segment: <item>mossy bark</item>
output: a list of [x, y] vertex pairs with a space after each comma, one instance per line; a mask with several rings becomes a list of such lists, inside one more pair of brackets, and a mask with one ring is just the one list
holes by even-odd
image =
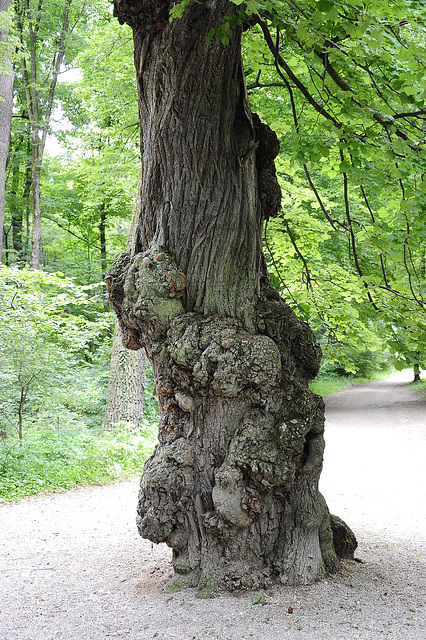
[[273, 583], [304, 584], [338, 568], [330, 514], [318, 488], [324, 448], [324, 411], [322, 399], [310, 392], [308, 384], [318, 371], [321, 354], [311, 329], [301, 321], [270, 286], [260, 243], [264, 219], [277, 213], [281, 199], [272, 158], [278, 153], [278, 138], [249, 111], [240, 57], [240, 33], [236, 30], [227, 46], [214, 41], [207, 47], [206, 34], [236, 7], [225, 0], [213, 0], [189, 6], [182, 19], [168, 23], [168, 2], [115, 1], [115, 14], [133, 27], [141, 122], [142, 158], [141, 203], [137, 234], [130, 250], [118, 256], [107, 275], [110, 301], [120, 320], [126, 346], [136, 349], [143, 345], [152, 361], [160, 407], [159, 445], [144, 467], [138, 505], [138, 527], [141, 535], [155, 542], [166, 542], [173, 550], [173, 563], [178, 583], [197, 586], [211, 594], [215, 588], [257, 588]]

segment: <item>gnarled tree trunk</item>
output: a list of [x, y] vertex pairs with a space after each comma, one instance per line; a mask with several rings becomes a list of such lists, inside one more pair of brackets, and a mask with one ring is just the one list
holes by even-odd
[[131, 250], [116, 257], [107, 277], [111, 303], [117, 314], [128, 348], [136, 349], [143, 345], [152, 361], [160, 407], [159, 444], [144, 468], [138, 506], [138, 529], [143, 537], [172, 546], [175, 582], [202, 587], [206, 595], [216, 588], [258, 588], [276, 581], [286, 584], [305, 584], [338, 567], [329, 510], [317, 487], [323, 455], [324, 402], [310, 391], [307, 383], [318, 373], [320, 350], [309, 327], [300, 321], [269, 284], [261, 247], [261, 234], [264, 218], [277, 212], [281, 198], [272, 161], [278, 151], [277, 137], [251, 113], [246, 94], [240, 54], [240, 32], [235, 30], [227, 47], [213, 40], [210, 46], [205, 43], [208, 33], [236, 8], [226, 0], [210, 0], [189, 6], [180, 20], [168, 21], [169, 2], [115, 0], [115, 14], [133, 27], [141, 125], [142, 172], [140, 218]]

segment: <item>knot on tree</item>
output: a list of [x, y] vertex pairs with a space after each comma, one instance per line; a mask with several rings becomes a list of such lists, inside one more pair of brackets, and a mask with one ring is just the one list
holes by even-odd
[[156, 452], [145, 464], [143, 477], [141, 481], [141, 490], [140, 503], [144, 505], [139, 510], [139, 515], [137, 519], [137, 526], [141, 535], [157, 543], [165, 542], [170, 546], [177, 550], [185, 548], [188, 536], [187, 523], [187, 509], [188, 503], [192, 506], [193, 480], [192, 457], [192, 447], [183, 439], [179, 439], [174, 442], [166, 445], [157, 447]]
[[110, 304], [124, 324], [130, 329], [146, 331], [149, 337], [158, 337], [165, 334], [173, 317], [184, 312], [184, 308], [180, 299], [184, 292], [186, 285], [186, 276], [177, 267], [170, 255], [153, 244], [148, 250], [131, 257], [128, 253], [124, 252], [115, 259], [106, 278], [109, 294]]
[[258, 186], [262, 212], [262, 216], [265, 220], [276, 216], [281, 207], [281, 199], [282, 195], [280, 186], [277, 179], [274, 160], [278, 154], [280, 146], [277, 135], [269, 126], [262, 122], [257, 114], [252, 114], [256, 139], [259, 143], [256, 150], [256, 165], [258, 177]]
[[358, 545], [355, 535], [348, 525], [341, 519], [337, 516], [331, 514], [330, 518], [333, 535], [333, 542], [336, 553], [339, 558], [354, 560], [354, 553]]
[[[266, 405], [270, 399], [270, 390], [281, 379], [281, 357], [278, 347], [270, 337], [258, 334], [253, 335], [244, 330], [236, 319], [217, 317], [207, 319], [196, 314], [187, 314], [174, 318], [168, 333], [168, 352], [174, 366], [188, 372], [192, 383], [210, 393], [228, 398], [237, 397], [244, 389], [254, 393], [260, 403]], [[181, 406], [189, 401], [184, 392], [179, 399]]]
[[164, 28], [169, 22], [169, 10], [170, 4], [168, 0], [114, 0], [113, 7], [113, 15], [118, 18], [119, 24], [127, 24], [138, 31], [147, 33]]
[[322, 357], [322, 351], [316, 340], [315, 335], [310, 327], [304, 322], [298, 319], [291, 307], [284, 302], [275, 290], [270, 287], [269, 283], [261, 283], [262, 299], [258, 305], [257, 322], [258, 331], [267, 334], [278, 345], [282, 358], [283, 371], [289, 375], [294, 375], [307, 382], [315, 378], [318, 374]]

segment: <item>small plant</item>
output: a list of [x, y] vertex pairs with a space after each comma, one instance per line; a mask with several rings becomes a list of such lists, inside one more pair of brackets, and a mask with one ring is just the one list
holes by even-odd
[[217, 586], [214, 577], [210, 577], [203, 580], [200, 585], [199, 590], [196, 597], [200, 599], [208, 599], [213, 598], [217, 596]]
[[255, 594], [252, 599], [252, 604], [255, 605], [259, 604], [261, 605], [265, 605], [266, 603], [266, 599], [265, 595], [260, 592], [259, 592]]
[[177, 578], [173, 578], [175, 579], [170, 580], [166, 586], [164, 591], [168, 594], [176, 593], [182, 591], [185, 587], [186, 586], [183, 581]]

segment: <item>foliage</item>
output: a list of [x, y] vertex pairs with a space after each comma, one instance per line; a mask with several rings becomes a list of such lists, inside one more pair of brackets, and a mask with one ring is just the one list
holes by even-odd
[[0, 499], [11, 500], [43, 491], [53, 491], [83, 484], [100, 483], [137, 473], [152, 449], [156, 438], [157, 407], [152, 395], [154, 384], [151, 370], [146, 377], [147, 417], [139, 431], [133, 433], [124, 425], [102, 435], [113, 321], [112, 314], [104, 314], [92, 295], [92, 287], [77, 286], [74, 281], [60, 274], [50, 274], [40, 271], [21, 270], [3, 266], [0, 270], [0, 414]]
[[252, 105], [279, 135], [282, 147], [278, 168], [284, 192], [282, 217], [270, 222], [266, 236], [269, 267], [276, 272], [276, 283], [292, 305], [313, 325], [325, 347], [326, 359], [356, 372], [358, 351], [391, 352], [394, 366], [424, 365], [426, 334], [425, 299], [425, 194], [424, 171], [426, 156], [423, 142], [426, 124], [424, 69], [426, 65], [424, 2], [343, 1], [251, 2], [241, 4], [233, 23], [251, 23], [244, 45], [246, 76]]
[[12, 501], [36, 493], [62, 490], [89, 484], [101, 484], [133, 475], [141, 471], [144, 462], [153, 450], [156, 439], [156, 429], [147, 423], [137, 434], [123, 426], [106, 433], [101, 437], [96, 435], [84, 425], [80, 425], [78, 430], [64, 430], [57, 432], [54, 424], [46, 423], [19, 447], [0, 442], [0, 502]]
[[[55, 88], [52, 117], [46, 124], [44, 114], [50, 94], [48, 78], [51, 71], [51, 50], [57, 40], [55, 28], [44, 6], [41, 15], [31, 2], [29, 12], [21, 11], [17, 5], [15, 28], [18, 38], [13, 127], [8, 159], [6, 221], [5, 226], [7, 263], [24, 265], [29, 259], [30, 251], [34, 139], [34, 124], [28, 111], [28, 90], [26, 86], [25, 65], [29, 65], [32, 54], [37, 53], [36, 85], [32, 89], [37, 100], [40, 132], [46, 126], [46, 134], [57, 137], [64, 146], [64, 153], [58, 158], [48, 158], [49, 140], [41, 171], [42, 254], [40, 263], [49, 271], [60, 270], [79, 279], [81, 284], [99, 280], [113, 255], [124, 246], [133, 199], [136, 190], [139, 136], [136, 89], [129, 45], [131, 39], [112, 17], [107, 6], [94, 0], [85, 6], [78, 16], [79, 0], [73, 0], [69, 3], [71, 26], [66, 41], [65, 57]], [[80, 70], [80, 79], [72, 82], [60, 81], [63, 71], [77, 65]], [[31, 41], [31, 21], [38, 21], [37, 40]], [[55, 20], [59, 20], [63, 3], [59, 3]], [[115, 89], [120, 82], [120, 101]], [[62, 119], [60, 128], [55, 121], [55, 116]], [[111, 108], [114, 103], [120, 104], [116, 109]], [[99, 38], [105, 29], [104, 39]], [[76, 251], [79, 259], [74, 261]]]
[[145, 365], [144, 392], [144, 418], [149, 423], [157, 422], [159, 418], [159, 410], [156, 392], [156, 387], [151, 363], [148, 358], [146, 358]]
[[3, 266], [0, 270], [0, 322], [2, 329], [0, 333], [0, 423], [6, 436], [11, 429], [16, 431], [21, 441], [27, 426], [38, 412], [57, 405], [61, 394], [59, 389], [67, 389], [67, 396], [77, 367], [83, 368], [92, 357], [92, 353], [110, 331], [110, 318], [100, 318], [99, 313], [88, 295], [87, 289], [76, 286], [73, 281], [58, 274], [54, 275], [38, 271], [20, 270]]

